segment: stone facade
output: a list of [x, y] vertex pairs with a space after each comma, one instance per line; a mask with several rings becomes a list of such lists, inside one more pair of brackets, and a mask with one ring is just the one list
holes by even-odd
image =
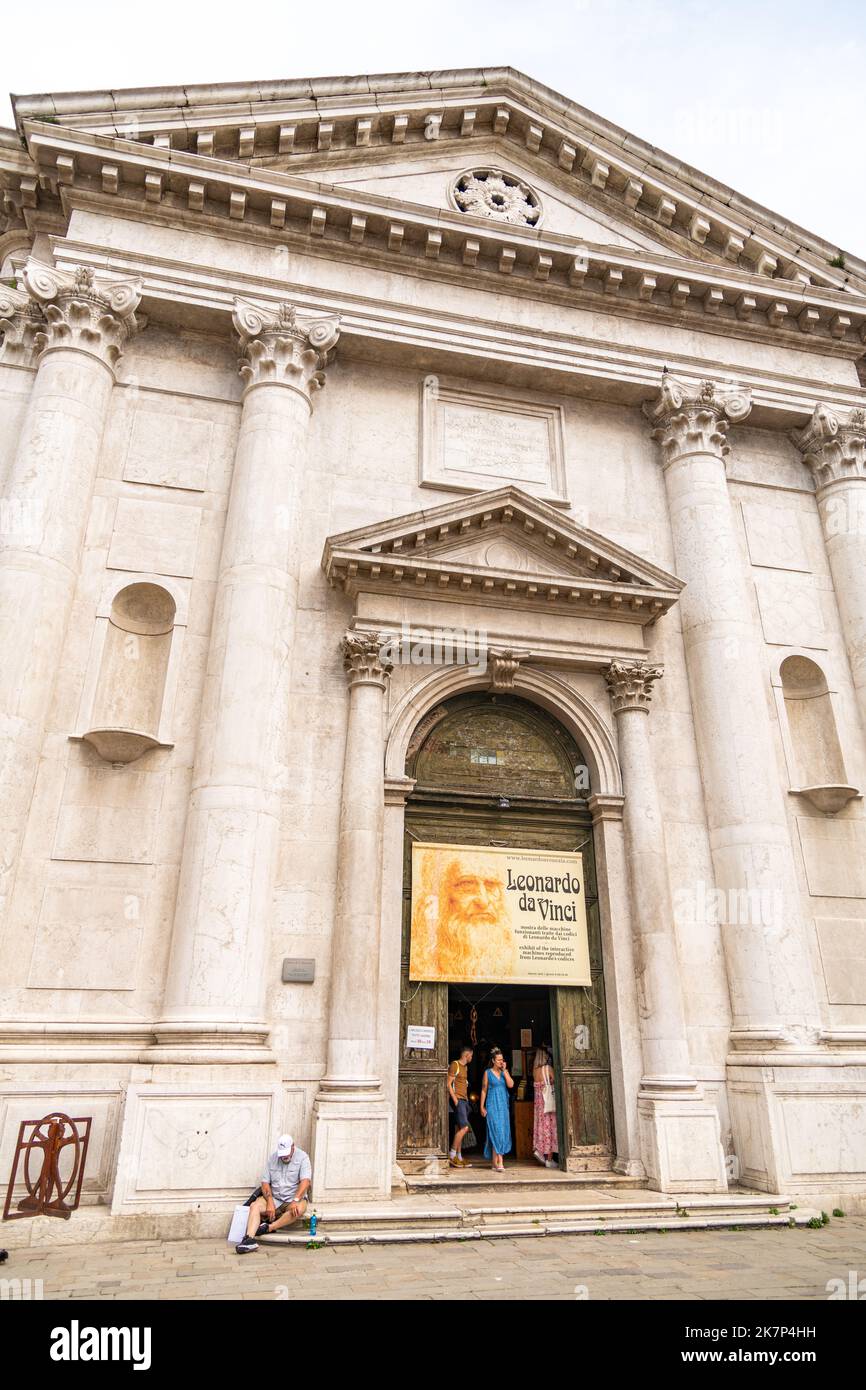
[[[518, 73], [508, 70], [16, 98], [17, 130], [0, 132], [0, 643], [0, 1181], [5, 1182], [20, 1121], [58, 1108], [95, 1118], [84, 1200], [122, 1217], [216, 1211], [247, 1190], [273, 1135], [288, 1128], [314, 1152], [317, 1197], [387, 1197], [394, 1178], [406, 752], [421, 721], [447, 697], [477, 688], [510, 691], [555, 715], [583, 751], [589, 771], [608, 1003], [617, 1169], [668, 1192], [723, 1191], [732, 1178], [758, 1189], [866, 1202], [866, 403], [858, 372], [866, 343], [866, 266], [703, 176]], [[384, 654], [406, 628], [485, 633], [488, 668], [407, 664]], [[283, 960], [313, 959], [313, 981], [282, 980]]]

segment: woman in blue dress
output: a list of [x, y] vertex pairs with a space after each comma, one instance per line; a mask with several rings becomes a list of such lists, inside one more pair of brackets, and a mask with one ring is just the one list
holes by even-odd
[[514, 1083], [505, 1063], [505, 1058], [500, 1049], [494, 1048], [490, 1055], [490, 1066], [484, 1073], [481, 1096], [481, 1113], [487, 1122], [487, 1136], [484, 1151], [485, 1157], [492, 1159], [492, 1171], [504, 1172], [504, 1156], [512, 1147], [508, 1094]]

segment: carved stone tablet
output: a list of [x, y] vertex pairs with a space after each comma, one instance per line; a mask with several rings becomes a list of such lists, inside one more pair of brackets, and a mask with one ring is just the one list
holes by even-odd
[[449, 386], [433, 375], [422, 383], [421, 424], [421, 485], [466, 493], [511, 483], [554, 502], [566, 504], [563, 453], [562, 409], [557, 405], [507, 394], [495, 394]]

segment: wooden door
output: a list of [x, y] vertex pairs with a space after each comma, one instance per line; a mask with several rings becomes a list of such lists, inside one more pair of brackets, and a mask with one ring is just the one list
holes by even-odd
[[[442, 707], [438, 722], [425, 719], [425, 737], [407, 760], [407, 774], [417, 776], [416, 787], [407, 805], [403, 881], [399, 1095], [397, 1161], [443, 1158], [447, 1155], [448, 984], [411, 983], [408, 973], [411, 906], [411, 847], [413, 840], [582, 852], [593, 986], [552, 988], [550, 1003], [557, 1082], [561, 1164], [574, 1171], [609, 1168], [614, 1152], [609, 1057], [596, 878], [591, 821], [584, 798], [574, 794], [574, 767], [580, 753], [550, 717], [514, 698], [463, 696]], [[411, 1023], [436, 1026], [436, 1047], [424, 1052], [405, 1048], [406, 1030]], [[484, 750], [476, 762], [471, 755], [477, 746]]]
[[556, 1074], [559, 1079], [559, 1112], [560, 1158], [571, 1171], [609, 1169], [614, 1157], [610, 1068], [597, 888], [591, 828], [579, 842], [583, 856], [592, 987], [558, 987], [551, 991]]

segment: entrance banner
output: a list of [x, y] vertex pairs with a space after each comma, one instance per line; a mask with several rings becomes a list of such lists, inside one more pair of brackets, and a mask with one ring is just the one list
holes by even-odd
[[411, 981], [470, 982], [565, 985], [591, 985], [582, 855], [578, 853], [417, 842], [412, 845], [412, 908], [409, 975]]

